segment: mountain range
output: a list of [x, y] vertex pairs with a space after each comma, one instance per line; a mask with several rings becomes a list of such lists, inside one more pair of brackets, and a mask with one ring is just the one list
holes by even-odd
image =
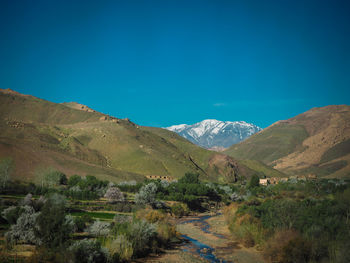
[[209, 149], [222, 149], [227, 148], [234, 144], [238, 143], [244, 140], [250, 136], [262, 130], [261, 128], [253, 124], [247, 123], [243, 121], [237, 121], [233, 122], [229, 121], [221, 121], [213, 119], [209, 119], [190, 125], [185, 124], [175, 125], [165, 128], [177, 133], [188, 140], [202, 147]]
[[47, 101], [33, 96], [21, 94], [12, 90], [0, 89], [0, 158], [9, 157], [13, 159], [15, 164], [14, 177], [21, 180], [35, 181], [40, 169], [47, 167], [52, 167], [63, 172], [69, 176], [75, 174], [83, 175], [92, 174], [100, 178], [118, 182], [125, 180], [144, 180], [145, 176], [152, 175], [169, 176], [175, 179], [181, 177], [187, 172], [199, 173], [204, 180], [217, 181], [234, 181], [239, 177], [248, 177], [257, 172], [280, 175], [280, 173], [260, 162], [256, 163], [253, 168], [225, 154], [210, 151], [195, 145], [173, 132], [160, 128], [139, 126], [128, 119], [121, 119], [98, 112], [84, 105], [74, 102], [60, 104]]
[[15, 179], [35, 182], [40, 170], [46, 167], [52, 167], [63, 172], [68, 176], [75, 174], [84, 175], [91, 174], [99, 178], [116, 182], [128, 180], [142, 181], [149, 175], [169, 176], [175, 179], [181, 177], [187, 172], [199, 173], [202, 180], [218, 182], [233, 182], [240, 178], [248, 178], [254, 174], [270, 177], [280, 177], [313, 174], [319, 177], [336, 178], [350, 178], [350, 105], [335, 105], [312, 109], [293, 118], [275, 123], [220, 153], [211, 151], [198, 146], [174, 132], [160, 128], [139, 126], [128, 119], [122, 119], [101, 113], [81, 104], [74, 102], [60, 104], [47, 101], [33, 96], [21, 94], [12, 90], [0, 89], [0, 158], [13, 158], [15, 165], [13, 176]]

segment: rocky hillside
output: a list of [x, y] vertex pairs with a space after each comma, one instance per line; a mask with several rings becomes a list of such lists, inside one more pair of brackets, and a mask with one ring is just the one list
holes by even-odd
[[202, 147], [209, 149], [218, 149], [227, 148], [234, 144], [238, 143], [242, 141], [261, 130], [258, 126], [242, 121], [237, 121], [233, 122], [227, 121], [225, 122], [212, 119], [208, 119], [191, 125], [184, 124], [171, 126], [166, 128], [177, 133], [188, 140]]
[[261, 161], [274, 168], [289, 174], [314, 174], [318, 176], [335, 177], [346, 177], [350, 178], [350, 106], [346, 105], [333, 105], [319, 108], [314, 108], [293, 118], [283, 121], [279, 121], [243, 142], [229, 148], [225, 153], [235, 158], [242, 159], [252, 159]]
[[146, 175], [166, 175], [176, 178], [183, 176], [187, 172], [199, 172], [203, 180], [224, 181], [233, 181], [239, 176], [251, 176], [254, 171], [246, 166], [225, 155], [211, 152], [189, 142], [175, 133], [159, 128], [143, 127], [136, 124], [127, 119], [121, 119], [100, 113], [78, 103], [58, 104], [43, 100], [29, 95], [25, 95], [9, 90], [0, 90], [0, 158], [11, 157], [15, 162], [15, 177], [22, 180], [34, 180], [38, 170], [49, 166], [61, 170], [69, 176], [73, 174], [87, 175], [92, 174], [102, 178], [117, 181], [134, 179], [143, 180]]

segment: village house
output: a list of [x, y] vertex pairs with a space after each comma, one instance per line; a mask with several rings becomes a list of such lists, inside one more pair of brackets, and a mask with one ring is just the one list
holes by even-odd
[[265, 186], [271, 184], [277, 184], [281, 182], [286, 182], [290, 179], [295, 179], [300, 181], [313, 180], [317, 179], [316, 175], [310, 174], [311, 175], [303, 176], [290, 176], [289, 178], [285, 177], [279, 178], [280, 177], [275, 177], [259, 179], [259, 184]]
[[259, 179], [259, 184], [262, 185], [267, 186], [268, 184], [268, 179], [266, 178], [262, 179]]
[[148, 179], [155, 180], [159, 179], [161, 180], [172, 181], [173, 179], [173, 178], [169, 176], [159, 175], [147, 175], [146, 178]]

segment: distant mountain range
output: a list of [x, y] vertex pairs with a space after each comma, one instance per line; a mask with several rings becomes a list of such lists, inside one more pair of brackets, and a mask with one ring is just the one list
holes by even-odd
[[262, 130], [261, 128], [253, 124], [247, 123], [243, 121], [221, 121], [213, 119], [208, 119], [197, 123], [190, 125], [185, 124], [175, 125], [165, 128], [169, 130], [177, 133], [188, 140], [202, 147], [209, 149], [223, 149], [227, 148], [244, 140], [254, 134]]

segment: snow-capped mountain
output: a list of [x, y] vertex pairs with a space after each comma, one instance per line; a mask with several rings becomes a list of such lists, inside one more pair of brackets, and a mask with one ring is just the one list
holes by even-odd
[[263, 129], [253, 124], [247, 123], [243, 121], [237, 121], [233, 122], [227, 121], [226, 122], [213, 119], [209, 119], [190, 125], [185, 124], [175, 125], [165, 128], [169, 130], [177, 133], [183, 137], [196, 144], [205, 148], [226, 148], [241, 141], [258, 132]]

